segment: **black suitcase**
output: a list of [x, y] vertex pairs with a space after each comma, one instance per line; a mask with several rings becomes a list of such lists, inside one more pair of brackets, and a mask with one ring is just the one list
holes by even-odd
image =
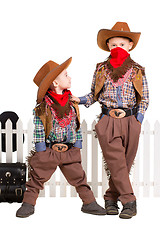
[[26, 188], [25, 189], [26, 177], [26, 165], [23, 163], [18, 162], [16, 163], [0, 163], [0, 202], [10, 202], [8, 203], [17, 202], [22, 202], [24, 193]]

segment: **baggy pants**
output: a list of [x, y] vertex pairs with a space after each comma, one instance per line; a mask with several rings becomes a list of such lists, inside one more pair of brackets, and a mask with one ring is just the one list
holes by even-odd
[[26, 184], [27, 189], [24, 195], [23, 202], [25, 202], [34, 205], [36, 204], [36, 200], [38, 196], [40, 190], [42, 190], [45, 182], [48, 181], [58, 166], [62, 172], [69, 183], [75, 187], [77, 192], [85, 205], [95, 201], [95, 198], [87, 182], [86, 176], [81, 164], [81, 159], [80, 148], [74, 147], [65, 152], [61, 152], [61, 153], [47, 147], [46, 151], [42, 152], [36, 152], [34, 156], [31, 159], [29, 163], [31, 168], [29, 175], [29, 180]]
[[134, 195], [132, 187], [130, 182], [129, 175], [130, 170], [135, 158], [138, 146], [140, 132], [141, 126], [136, 119], [134, 115], [127, 117], [119, 119], [113, 118], [109, 116], [105, 115], [101, 119], [96, 125], [95, 128], [104, 157], [104, 161], [105, 161], [111, 174], [109, 181], [109, 189], [105, 192], [104, 199], [109, 200], [117, 201], [119, 199], [123, 205], [129, 202], [136, 200], [136, 198]]

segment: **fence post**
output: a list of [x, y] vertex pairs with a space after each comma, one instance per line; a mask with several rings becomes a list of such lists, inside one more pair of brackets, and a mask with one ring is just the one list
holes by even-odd
[[154, 196], [156, 197], [160, 197], [160, 124], [157, 120], [154, 126]]

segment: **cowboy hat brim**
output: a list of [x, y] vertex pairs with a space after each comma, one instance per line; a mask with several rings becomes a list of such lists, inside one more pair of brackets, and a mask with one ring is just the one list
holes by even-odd
[[37, 94], [37, 103], [41, 103], [42, 102], [45, 95], [48, 89], [58, 75], [65, 69], [67, 69], [70, 64], [72, 60], [72, 57], [70, 57], [70, 58], [60, 65], [59, 65], [47, 74], [40, 84]]
[[130, 38], [133, 42], [133, 46], [130, 50], [130, 51], [134, 49], [136, 46], [139, 40], [141, 33], [139, 32], [135, 32], [121, 31], [105, 29], [101, 29], [98, 33], [97, 38], [97, 43], [100, 48], [106, 51], [110, 51], [106, 42], [109, 39], [115, 37], [123, 37]]

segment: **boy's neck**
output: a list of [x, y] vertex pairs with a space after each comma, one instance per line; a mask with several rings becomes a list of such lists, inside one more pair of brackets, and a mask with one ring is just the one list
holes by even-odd
[[62, 90], [58, 91], [55, 91], [56, 94], [61, 94], [62, 96], [63, 92]]
[[52, 91], [55, 92], [57, 94], [61, 94], [62, 95], [64, 90], [60, 89], [57, 89], [57, 88]]

